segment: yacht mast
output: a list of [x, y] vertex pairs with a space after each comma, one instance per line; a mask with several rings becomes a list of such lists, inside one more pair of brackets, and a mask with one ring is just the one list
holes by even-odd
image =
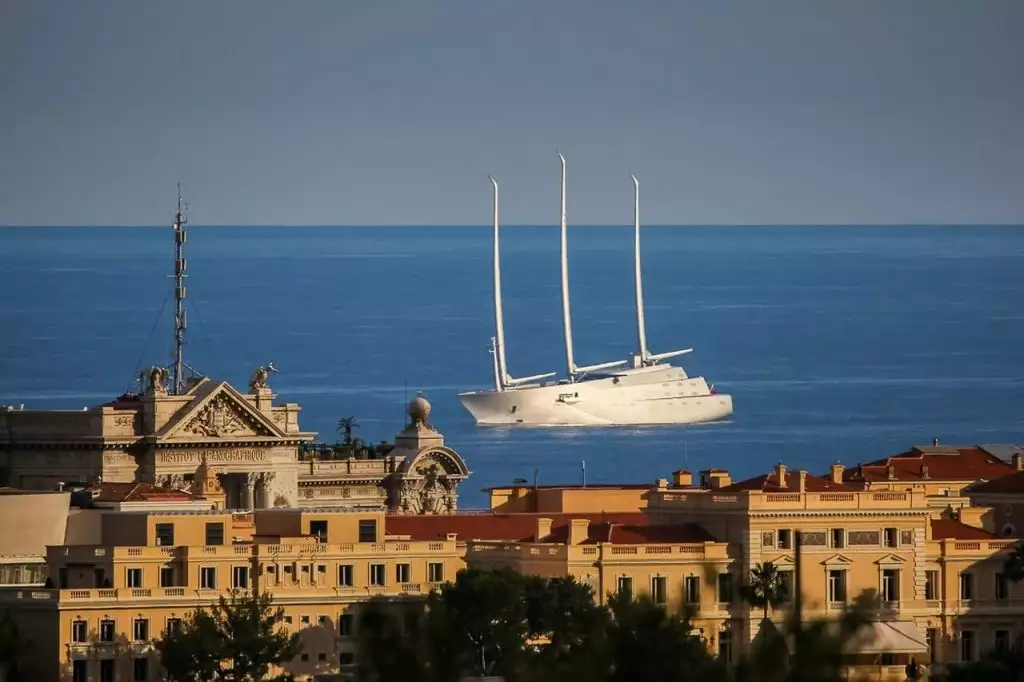
[[634, 259], [636, 308], [638, 337], [638, 355], [641, 366], [647, 363], [649, 355], [646, 339], [642, 282], [640, 243], [639, 198], [639, 184], [635, 175], [631, 175], [634, 185]]
[[563, 320], [563, 325], [568, 377], [572, 379], [576, 372], [576, 367], [574, 362], [569, 291], [567, 252], [566, 177], [566, 159], [559, 151], [558, 155], [561, 163], [561, 181], [560, 236], [561, 262], [561, 285]]
[[636, 306], [639, 350], [634, 362], [634, 367], [643, 367], [655, 365], [659, 361], [683, 355], [692, 352], [692, 348], [657, 354], [651, 354], [647, 346], [643, 298], [640, 244], [639, 197], [639, 184], [635, 175], [631, 175], [634, 185], [634, 259]]
[[186, 239], [185, 225], [187, 221], [184, 214], [180, 185], [178, 182], [177, 209], [173, 225], [175, 236], [175, 305], [174, 360], [172, 382], [172, 390], [174, 394], [180, 394], [184, 391], [183, 368], [183, 350], [185, 333], [187, 326], [187, 321], [184, 303], [187, 291], [183, 281], [186, 277], [186, 261], [183, 254], [183, 249]]
[[494, 178], [490, 177], [493, 188], [493, 271], [494, 305], [496, 336], [494, 344], [497, 366], [495, 391], [501, 391], [505, 390], [506, 377], [508, 377], [505, 350], [505, 339], [503, 323], [501, 276], [500, 264], [499, 229], [499, 191], [498, 184]]
[[567, 368], [568, 377], [570, 381], [575, 381], [577, 375], [623, 365], [627, 361], [617, 361], [582, 367], [577, 366], [574, 361], [569, 291], [568, 270], [567, 238], [566, 195], [566, 160], [562, 154], [558, 153], [561, 163], [561, 215], [560, 220], [561, 242], [561, 281], [564, 335], [566, 348]]

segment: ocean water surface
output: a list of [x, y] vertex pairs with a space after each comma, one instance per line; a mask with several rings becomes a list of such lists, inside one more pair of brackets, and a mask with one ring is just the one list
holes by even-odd
[[[820, 474], [836, 459], [850, 466], [938, 438], [947, 443], [1020, 443], [1024, 409], [1024, 230], [1008, 227], [651, 227], [643, 232], [648, 341], [654, 352], [694, 346], [682, 365], [734, 397], [735, 415], [726, 423], [686, 427], [547, 429], [477, 427], [457, 401], [457, 392], [491, 384], [490, 338], [493, 332], [489, 228], [190, 227], [187, 244], [189, 329], [185, 360], [204, 374], [245, 386], [255, 366], [272, 361], [280, 371], [270, 381], [280, 400], [302, 404], [301, 426], [333, 442], [338, 416], [355, 415], [364, 440], [390, 439], [403, 425], [405, 402], [421, 389], [433, 404], [432, 420], [474, 472], [462, 491], [463, 506], [483, 506], [482, 488], [521, 477], [546, 483], [579, 481], [584, 459], [588, 482], [652, 482], [677, 468], [728, 467], [736, 478], [761, 473], [779, 461]], [[80, 409], [123, 393], [142, 367], [171, 362], [173, 238], [169, 228], [1, 228], [0, 246], [0, 402], [35, 408]], [[626, 358], [635, 347], [631, 228], [571, 227], [570, 232], [574, 335], [578, 363], [587, 364]], [[557, 230], [550, 227], [505, 228], [502, 247], [509, 371], [519, 376], [563, 369]]]

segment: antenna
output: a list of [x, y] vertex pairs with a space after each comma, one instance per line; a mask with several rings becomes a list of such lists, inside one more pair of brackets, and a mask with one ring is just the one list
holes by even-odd
[[186, 262], [183, 252], [183, 248], [186, 241], [185, 225], [187, 220], [184, 214], [180, 182], [177, 182], [177, 207], [173, 227], [175, 234], [175, 303], [174, 360], [172, 382], [172, 389], [174, 394], [180, 394], [184, 391], [183, 368], [183, 350], [187, 321], [184, 303], [186, 292], [184, 281], [186, 277]]

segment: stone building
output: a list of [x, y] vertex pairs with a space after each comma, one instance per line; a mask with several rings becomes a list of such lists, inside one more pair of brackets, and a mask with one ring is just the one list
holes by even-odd
[[400, 510], [407, 513], [446, 513], [457, 509], [457, 486], [469, 473], [464, 461], [429, 423], [430, 403], [420, 395], [410, 403], [409, 421], [385, 456], [371, 459], [324, 457], [303, 450], [317, 435], [300, 429], [298, 419], [301, 408], [293, 402], [275, 406], [265, 367], [257, 370], [246, 394], [224, 382], [202, 377], [191, 381], [180, 394], [169, 393], [164, 386], [164, 370], [153, 367], [143, 394], [126, 394], [113, 401], [81, 411], [57, 410], [43, 411], [0, 409], [0, 483], [24, 490], [51, 491], [70, 486], [94, 486], [104, 483], [145, 483], [172, 489], [189, 489], [197, 467], [204, 462], [216, 472], [227, 509], [335, 506]]

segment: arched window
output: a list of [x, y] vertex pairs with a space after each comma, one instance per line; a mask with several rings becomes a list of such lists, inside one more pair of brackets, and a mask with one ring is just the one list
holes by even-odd
[[1004, 525], [1001, 533], [1003, 537], [1017, 537], [1017, 531], [1015, 527], [1012, 523], [1008, 523]]

